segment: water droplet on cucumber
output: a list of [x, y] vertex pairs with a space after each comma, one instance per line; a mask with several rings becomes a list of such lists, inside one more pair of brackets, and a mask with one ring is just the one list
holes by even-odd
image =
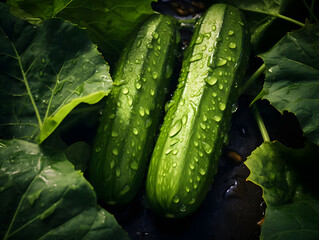
[[113, 148], [112, 153], [117, 156], [119, 153], [118, 149], [117, 148]]
[[136, 135], [138, 135], [139, 131], [137, 130], [139, 129], [133, 128], [133, 133]]
[[206, 173], [204, 169], [200, 168], [199, 171], [200, 175], [205, 175]]
[[136, 170], [138, 169], [138, 163], [136, 161], [132, 161], [130, 164], [131, 169]]
[[195, 55], [191, 57], [189, 61], [192, 62], [194, 62], [202, 59], [203, 55], [202, 53], [197, 53], [199, 54], [195, 54]]
[[212, 85], [216, 84], [217, 80], [218, 81], [217, 77], [213, 76], [208, 76], [210, 77], [205, 78], [205, 80], [208, 84], [212, 86]]
[[234, 49], [237, 47], [236, 43], [232, 42], [230, 42], [228, 46], [229, 48]]
[[154, 39], [158, 39], [159, 35], [157, 32], [153, 32], [152, 35]]
[[178, 196], [174, 196], [172, 200], [173, 200], [174, 203], [178, 203], [180, 200]]
[[179, 133], [182, 127], [182, 120], [180, 119], [178, 120], [172, 125], [170, 130], [169, 132], [169, 136], [172, 137], [176, 135], [178, 133]]

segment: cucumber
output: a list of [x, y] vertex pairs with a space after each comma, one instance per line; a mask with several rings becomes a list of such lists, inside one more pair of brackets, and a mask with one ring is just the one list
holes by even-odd
[[134, 37], [127, 44], [123, 52], [113, 75], [114, 85], [110, 94], [106, 100], [105, 110], [100, 120], [93, 146], [92, 155], [89, 168], [89, 178], [99, 197], [105, 203], [110, 205], [119, 204], [126, 204], [134, 198], [141, 186], [154, 145], [161, 113], [164, 107], [167, 91], [171, 83], [171, 77], [173, 72], [179, 36], [174, 18], [158, 14], [154, 14], [148, 18], [136, 32]]
[[217, 171], [218, 160], [221, 154], [225, 137], [230, 127], [232, 112], [232, 105], [238, 97], [238, 86], [242, 80], [246, 67], [249, 54], [249, 36], [244, 24], [243, 16], [239, 10], [233, 6], [222, 4], [215, 4], [208, 9], [196, 25], [190, 44], [186, 51], [178, 84], [168, 108], [151, 158], [146, 181], [146, 195], [151, 208], [160, 215], [170, 218], [179, 218], [191, 214], [202, 202]]

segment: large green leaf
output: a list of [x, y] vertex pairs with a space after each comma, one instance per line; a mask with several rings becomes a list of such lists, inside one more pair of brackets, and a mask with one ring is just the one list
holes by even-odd
[[289, 33], [277, 44], [269, 51], [261, 55], [266, 65], [267, 70], [265, 83], [260, 97], [267, 99], [281, 112], [286, 110], [295, 114], [298, 119], [306, 137], [319, 146], [319, 24], [309, 25], [307, 23], [306, 27], [298, 31]]
[[63, 20], [53, 19], [45, 21], [37, 27], [10, 15], [7, 5], [1, 4], [0, 9], [0, 107], [1, 111], [0, 120], [0, 136], [4, 138], [19, 138], [33, 141], [38, 134], [38, 142], [44, 141], [54, 130], [74, 107], [81, 103], [93, 104], [99, 101], [110, 92], [112, 84], [108, 66], [87, 35], [86, 32]]
[[263, 196], [267, 205], [265, 221], [262, 227], [262, 237], [265, 239], [279, 239], [283, 240], [300, 239], [306, 240], [315, 239], [319, 239], [319, 209], [318, 190], [316, 185], [317, 179], [316, 172], [319, 167], [318, 158], [319, 150], [316, 145], [308, 144], [302, 149], [291, 149], [286, 147], [278, 142], [265, 142], [250, 155], [245, 163], [251, 171], [251, 173], [248, 179], [261, 186], [263, 190]]
[[21, 8], [26, 12], [40, 18], [45, 19], [56, 17], [71, 21], [81, 27], [87, 28], [89, 34], [93, 42], [97, 43], [99, 47], [108, 61], [117, 59], [121, 49], [128, 38], [133, 29], [150, 14], [154, 13], [151, 7], [152, 0], [129, 1], [127, 0], [110, 0], [106, 1], [98, 0], [31, 0], [9, 0], [8, 3], [16, 8]]
[[103, 209], [97, 207], [95, 192], [90, 184], [85, 180], [80, 171], [75, 171], [73, 166], [66, 158], [63, 154], [53, 152], [43, 149], [38, 145], [20, 140], [0, 140], [0, 215], [0, 236], [4, 239], [95, 239], [128, 239], [127, 235], [117, 223], [113, 216]]

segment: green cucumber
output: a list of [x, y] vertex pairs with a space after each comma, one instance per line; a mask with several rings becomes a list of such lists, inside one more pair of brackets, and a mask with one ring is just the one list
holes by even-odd
[[217, 4], [210, 7], [198, 22], [190, 44], [186, 50], [178, 85], [170, 103], [151, 158], [146, 183], [146, 195], [150, 205], [158, 214], [171, 218], [183, 217], [193, 212], [202, 202], [217, 171], [218, 160], [221, 154], [225, 137], [230, 127], [232, 112], [232, 105], [238, 97], [238, 85], [242, 79], [246, 68], [249, 52], [249, 35], [244, 26], [244, 20], [240, 11], [233, 6], [222, 4]]
[[121, 56], [113, 76], [114, 86], [106, 101], [106, 107], [99, 124], [94, 144], [91, 162], [89, 168], [89, 178], [99, 197], [104, 203], [112, 205], [117, 204], [126, 204], [134, 198], [141, 186], [154, 145], [161, 113], [164, 107], [167, 91], [173, 71], [179, 37], [174, 19], [160, 14], [154, 14], [148, 18], [136, 32], [134, 37], [127, 44]]

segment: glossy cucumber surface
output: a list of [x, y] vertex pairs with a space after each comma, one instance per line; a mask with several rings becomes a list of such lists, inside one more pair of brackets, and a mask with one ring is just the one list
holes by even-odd
[[105, 110], [101, 118], [94, 144], [92, 157], [89, 169], [89, 178], [99, 197], [107, 204], [126, 204], [134, 198], [141, 186], [155, 141], [155, 137], [163, 108], [165, 99], [174, 67], [178, 38], [174, 19], [160, 14], [155, 14], [148, 18], [136, 32], [134, 37], [127, 44], [121, 56], [113, 77], [114, 86], [106, 101]]
[[232, 105], [238, 96], [238, 86], [242, 80], [246, 67], [249, 54], [249, 39], [242, 14], [237, 8], [223, 4], [217, 4], [210, 7], [197, 24], [191, 41], [184, 58], [178, 85], [170, 103], [151, 159], [147, 177], [146, 188], [147, 198], [151, 207], [160, 215], [171, 218], [179, 218], [190, 214], [201, 204], [216, 173], [218, 162], [231, 121], [232, 111]]

